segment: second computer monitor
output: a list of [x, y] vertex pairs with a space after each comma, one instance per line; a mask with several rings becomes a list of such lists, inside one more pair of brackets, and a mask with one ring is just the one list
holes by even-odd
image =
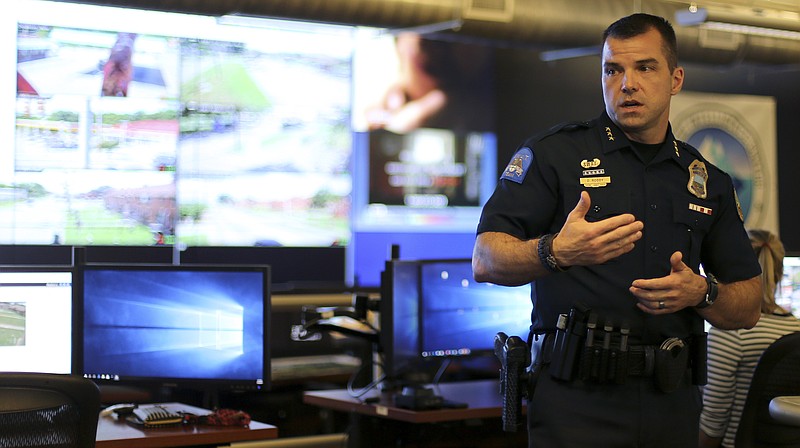
[[0, 371], [15, 372], [32, 372], [68, 374], [73, 372], [73, 272], [72, 266], [0, 266]]
[[81, 266], [83, 321], [82, 370], [85, 376], [98, 382], [186, 387], [220, 390], [240, 389], [259, 390], [269, 388], [269, 374], [268, 331], [270, 295], [269, 266], [145, 265], [88, 265]]

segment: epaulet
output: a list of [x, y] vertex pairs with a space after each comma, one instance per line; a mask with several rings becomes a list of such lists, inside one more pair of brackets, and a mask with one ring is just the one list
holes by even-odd
[[526, 142], [528, 144], [534, 143], [542, 140], [545, 138], [560, 132], [570, 132], [584, 129], [588, 129], [594, 126], [594, 120], [590, 121], [578, 121], [564, 122], [556, 125], [529, 138]]
[[534, 144], [544, 139], [549, 136], [562, 132], [569, 132], [593, 127], [594, 121], [577, 121], [573, 122], [567, 122], [559, 124], [529, 138], [525, 142], [516, 152], [500, 178], [521, 184], [523, 181], [534, 159], [532, 148]]
[[706, 160], [698, 150], [690, 144], [686, 142], [680, 140], [676, 140], [677, 144], [679, 145], [681, 149], [694, 155], [694, 156], [706, 161]]

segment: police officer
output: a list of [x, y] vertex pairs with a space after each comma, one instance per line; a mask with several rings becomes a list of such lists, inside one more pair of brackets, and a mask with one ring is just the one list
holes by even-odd
[[[700, 397], [692, 381], [692, 371], [704, 368], [703, 318], [720, 329], [751, 328], [759, 318], [760, 268], [750, 246], [731, 178], [673, 135], [668, 119], [671, 96], [681, 91], [685, 71], [678, 66], [675, 32], [666, 19], [646, 14], [633, 14], [610, 25], [603, 35], [602, 78], [605, 112], [594, 120], [560, 125], [528, 140], [517, 150], [482, 213], [473, 258], [475, 280], [506, 285], [532, 283], [532, 333], [543, 335], [544, 349], [535, 363], [540, 366], [536, 386], [527, 406], [530, 447], [696, 447]], [[630, 348], [630, 359], [614, 381], [598, 381], [598, 376], [574, 374], [565, 379], [548, 374], [554, 344], [557, 320], [579, 303], [598, 319], [594, 338], [603, 341], [604, 326], [613, 347]], [[695, 353], [694, 362], [686, 361], [685, 351]], [[625, 343], [618, 342], [624, 327]], [[701, 262], [707, 276], [699, 275]]]

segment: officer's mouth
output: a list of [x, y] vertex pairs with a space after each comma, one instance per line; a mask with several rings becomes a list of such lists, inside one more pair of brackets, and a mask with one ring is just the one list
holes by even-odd
[[635, 111], [642, 107], [644, 105], [643, 104], [637, 101], [629, 100], [630, 101], [625, 101], [620, 104], [620, 108], [623, 110], [628, 111]]

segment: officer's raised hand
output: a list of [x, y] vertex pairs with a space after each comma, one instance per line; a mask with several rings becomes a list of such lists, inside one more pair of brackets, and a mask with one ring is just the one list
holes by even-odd
[[588, 192], [583, 191], [576, 206], [568, 215], [565, 223], [553, 241], [553, 253], [559, 266], [590, 265], [600, 264], [631, 251], [634, 247], [634, 243], [642, 237], [643, 222], [639, 221], [631, 214], [622, 214], [594, 222], [587, 221], [585, 217], [591, 206], [591, 199]]

